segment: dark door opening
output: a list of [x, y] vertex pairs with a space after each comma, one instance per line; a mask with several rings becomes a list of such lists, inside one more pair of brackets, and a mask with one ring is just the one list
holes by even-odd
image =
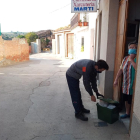
[[[125, 39], [124, 48], [124, 52], [123, 59], [124, 57], [129, 55], [128, 52], [128, 44], [133, 42], [138, 43], [139, 33], [140, 19], [139, 8], [138, 8], [140, 5], [140, 1], [134, 0], [130, 0], [128, 1], [129, 3], [128, 16], [126, 20], [126, 30]], [[131, 118], [123, 119], [122, 120], [123, 122], [127, 128], [130, 134], [131, 126], [131, 122], [132, 118], [130, 117]], [[123, 100], [123, 94], [121, 94], [120, 95], [120, 99], [119, 99], [121, 103], [122, 112], [120, 113], [125, 114], [126, 110], [125, 106], [125, 102]], [[133, 110], [133, 101], [132, 99], [131, 110], [132, 110]], [[122, 87], [121, 85], [120, 88], [121, 93], [122, 93]], [[130, 115], [132, 116], [132, 111]], [[122, 86], [122, 81], [121, 80], [121, 84]], [[134, 92], [133, 94], [132, 96], [134, 96]], [[134, 81], [133, 85], [135, 83]], [[135, 97], [131, 97], [133, 98]]]

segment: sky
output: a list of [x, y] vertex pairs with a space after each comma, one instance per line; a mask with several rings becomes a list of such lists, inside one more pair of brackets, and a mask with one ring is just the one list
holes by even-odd
[[74, 14], [72, 13], [71, 12], [71, 0], [0, 0], [0, 17], [1, 31], [4, 32], [11, 32], [11, 31], [15, 32], [19, 31], [20, 32], [28, 32], [44, 30], [50, 29], [54, 30], [60, 27], [62, 27], [66, 26], [70, 24], [70, 20]]

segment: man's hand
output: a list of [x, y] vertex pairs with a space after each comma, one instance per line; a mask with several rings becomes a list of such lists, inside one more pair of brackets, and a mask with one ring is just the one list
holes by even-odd
[[91, 101], [96, 102], [96, 99], [94, 95], [91, 96]]
[[98, 100], [99, 98], [100, 97], [104, 98], [105, 97], [101, 94], [97, 92], [96, 95]]

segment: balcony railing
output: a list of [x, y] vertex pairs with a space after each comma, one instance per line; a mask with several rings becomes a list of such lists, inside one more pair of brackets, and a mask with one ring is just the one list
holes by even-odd
[[90, 21], [89, 20], [89, 15], [86, 13], [75, 13], [73, 17], [71, 19], [71, 29], [72, 29], [78, 26], [82, 26], [79, 24], [78, 23], [81, 19], [82, 25], [83, 26], [88, 26], [88, 24], [85, 25], [84, 23], [83, 23], [86, 16], [86, 22]]
[[74, 27], [78, 26], [78, 22], [80, 19], [80, 14], [79, 13], [75, 13], [73, 17], [71, 19], [71, 28], [76, 28]]

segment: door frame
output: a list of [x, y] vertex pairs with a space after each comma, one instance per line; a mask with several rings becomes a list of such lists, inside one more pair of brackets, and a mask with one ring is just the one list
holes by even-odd
[[[124, 57], [124, 53], [126, 41], [126, 36], [127, 26], [128, 10], [128, 0], [121, 0], [120, 3], [119, 9], [118, 22], [117, 34], [116, 43], [116, 50], [115, 59], [114, 74], [114, 81], [116, 77], [116, 76], [121, 64]], [[122, 78], [120, 78], [118, 82], [118, 87], [114, 87], [113, 99], [119, 101], [121, 96], [120, 97], [121, 93], [121, 84]], [[124, 31], [123, 33], [120, 29], [120, 27], [122, 27], [121, 21], [122, 22], [121, 12], [124, 12], [124, 11], [120, 11], [122, 10], [121, 7], [122, 9], [121, 5], [122, 7], [124, 3], [125, 5], [125, 15], [124, 14], [125, 18], [124, 23], [123, 29], [124, 27]], [[121, 42], [121, 47], [119, 43]]]
[[135, 93], [136, 83], [137, 71], [138, 65], [138, 61], [140, 49], [140, 23], [139, 25], [139, 34], [138, 41], [137, 52], [136, 61], [137, 59], [136, 63], [135, 76], [134, 82], [134, 86], [132, 87], [134, 87], [132, 100], [131, 109], [130, 119], [129, 130], [129, 135], [131, 133], [131, 129], [133, 116], [134, 104]]
[[[134, 88], [131, 107], [130, 119], [129, 130], [129, 134], [131, 133], [131, 129], [133, 116], [134, 103], [135, 93], [136, 82], [137, 68], [139, 55], [140, 47], [140, 24], [139, 27], [139, 31], [138, 44], [137, 53], [138, 51], [137, 55], [136, 60], [137, 58], [136, 66], [135, 75], [134, 84]], [[125, 17], [124, 29], [123, 36], [123, 40], [122, 51], [121, 49], [122, 53], [121, 56], [120, 56], [123, 61], [125, 46], [126, 42], [126, 38], [127, 26], [128, 22], [129, 22], [131, 21], [127, 21], [128, 14], [129, 4], [129, 0], [121, 0], [120, 3], [121, 4], [123, 3], [121, 2], [126, 2]], [[119, 81], [119, 85], [117, 89], [114, 88], [114, 93], [113, 97], [115, 100], [119, 100], [120, 98], [120, 94], [121, 94], [119, 89], [121, 89], [121, 83], [122, 79], [120, 77]], [[114, 77], [114, 81], [116, 76], [116, 75], [119, 68], [118, 67], [120, 64], [121, 66], [121, 63], [116, 61], [115, 59]], [[116, 45], [116, 54], [115, 58], [116, 58], [118, 54], [117, 53], [117, 42]], [[117, 35], [117, 39], [115, 40], [118, 40], [118, 32]], [[117, 98], [116, 95], [119, 94], [119, 95]], [[117, 71], [116, 69], [117, 66]], [[119, 17], [117, 18], [119, 19]], [[117, 21], [119, 22], [119, 20]], [[119, 23], [117, 24], [119, 25]]]
[[[67, 50], [66, 56], [67, 55], [66, 57], [70, 57], [68, 55], [68, 35], [70, 34], [74, 36], [74, 35], [74, 33], [68, 33], [67, 36], [67, 48], [66, 46]], [[73, 48], [72, 57], [74, 57], [74, 37], [73, 38]]]

